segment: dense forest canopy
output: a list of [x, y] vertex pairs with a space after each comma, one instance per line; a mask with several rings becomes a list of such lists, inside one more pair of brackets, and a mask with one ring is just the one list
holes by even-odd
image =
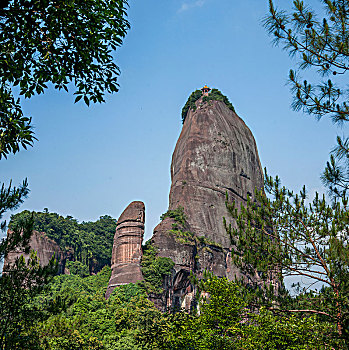
[[46, 210], [42, 212], [31, 212], [26, 210], [12, 216], [9, 225], [10, 229], [16, 225], [20, 220], [27, 219], [33, 216], [34, 222], [34, 230], [41, 232], [45, 232], [48, 237], [52, 239], [65, 251], [72, 248], [74, 259], [88, 266], [90, 270], [99, 271], [104, 265], [110, 265], [111, 254], [112, 250], [113, 240], [117, 220], [108, 215], [101, 216], [96, 222], [83, 222], [79, 223], [76, 219], [71, 216], [64, 217], [56, 213], [51, 213]]
[[97, 275], [82, 278], [75, 274], [56, 276], [51, 284], [31, 302], [31, 308], [37, 312], [37, 322], [26, 326], [27, 349], [78, 350], [132, 350], [151, 349], [164, 350], [205, 349], [209, 350], [216, 349], [236, 350], [245, 349], [296, 349], [331, 349], [339, 344], [326, 338], [333, 330], [331, 324], [318, 322], [315, 317], [304, 317], [280, 315], [276, 316], [266, 309], [261, 309], [259, 313], [250, 313], [246, 307], [246, 300], [238, 285], [225, 279], [210, 276], [200, 284], [200, 288], [211, 295], [210, 303], [206, 298], [199, 298], [200, 314], [189, 314], [185, 312], [170, 313], [161, 313], [147, 297], [146, 289], [143, 283], [122, 285], [115, 289], [107, 301], [104, 297], [111, 272], [109, 267], [105, 266]]

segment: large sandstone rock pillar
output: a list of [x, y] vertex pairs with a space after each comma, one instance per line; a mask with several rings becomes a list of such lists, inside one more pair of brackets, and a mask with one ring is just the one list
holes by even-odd
[[189, 111], [172, 157], [171, 172], [172, 183], [169, 198], [169, 209], [174, 209], [179, 206], [183, 206], [192, 231], [199, 236], [204, 236], [227, 248], [231, 246], [230, 239], [226, 233], [222, 220], [223, 216], [229, 218], [225, 204], [225, 196], [227, 192], [230, 199], [235, 200], [238, 206], [247, 201], [247, 195], [253, 196], [256, 187], [259, 189], [263, 188], [263, 174], [255, 141], [251, 131], [240, 117], [222, 102], [214, 101], [202, 103], [200, 99], [197, 103], [198, 107], [195, 112]]
[[[169, 209], [173, 210], [182, 206], [188, 222], [185, 230], [193, 233], [197, 239], [186, 242], [181, 238], [175, 236], [171, 230], [173, 219], [169, 218], [164, 219], [154, 230], [152, 241], [157, 248], [160, 256], [169, 257], [175, 262], [175, 271], [172, 280], [168, 282], [166, 296], [162, 303], [168, 305], [187, 306], [183, 304], [190, 288], [189, 272], [192, 271], [199, 275], [206, 269], [218, 276], [224, 276], [231, 280], [236, 276], [241, 278], [241, 272], [231, 264], [231, 242], [223, 224], [223, 216], [233, 225], [237, 225], [230, 217], [226, 208], [225, 197], [227, 192], [230, 201], [235, 200], [238, 207], [246, 202], [248, 195], [253, 196], [255, 189], [263, 189], [263, 174], [254, 137], [242, 119], [222, 102], [218, 101], [203, 102], [201, 97], [196, 103], [197, 109], [189, 111], [173, 154], [171, 166], [171, 177], [172, 181], [169, 197]], [[258, 275], [245, 277], [253, 279]]]
[[142, 244], [144, 232], [145, 212], [145, 207], [143, 202], [138, 201], [134, 201], [127, 207], [118, 219], [114, 239], [111, 264], [112, 272], [108, 287], [106, 294], [107, 299], [117, 286], [130, 283], [135, 283], [136, 281], [143, 280], [140, 263], [142, 255]]

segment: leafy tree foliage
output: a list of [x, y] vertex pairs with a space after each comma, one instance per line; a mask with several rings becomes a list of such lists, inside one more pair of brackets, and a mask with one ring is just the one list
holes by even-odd
[[161, 293], [162, 291], [163, 281], [166, 276], [171, 275], [174, 266], [174, 262], [170, 258], [162, 257], [157, 256], [157, 248], [152, 244], [151, 240], [148, 240], [143, 247], [143, 254], [141, 262], [141, 267], [142, 273], [144, 277], [145, 283], [145, 288], [148, 292]]
[[89, 270], [87, 266], [83, 264], [79, 261], [68, 261], [66, 264], [66, 268], [68, 268], [70, 274], [77, 275], [81, 277], [85, 277], [89, 276]]
[[55, 89], [68, 91], [69, 87], [75, 86], [76, 102], [83, 98], [87, 105], [91, 102], [104, 102], [104, 93], [118, 91], [117, 77], [119, 73], [119, 69], [113, 61], [112, 51], [121, 45], [129, 26], [126, 16], [127, 0], [114, 0], [58, 1], [54, 0], [36, 1], [14, 0], [16, 1], [3, 1], [0, 6], [0, 126], [0, 158], [5, 157], [10, 153], [16, 153], [21, 146], [25, 148], [33, 143], [35, 139], [31, 125], [31, 119], [23, 116], [19, 99], [15, 99], [13, 91], [15, 86], [19, 86], [20, 95], [29, 98], [36, 94], [42, 94], [47, 88], [50, 82]]
[[31, 123], [31, 118], [24, 116], [20, 104], [20, 100], [14, 98], [11, 91], [7, 90], [5, 87], [0, 85], [0, 155], [0, 159], [7, 158], [7, 155], [11, 153], [15, 154], [19, 151], [20, 147], [26, 148], [33, 145], [34, 140], [36, 140]]
[[40, 292], [49, 281], [57, 269], [55, 260], [51, 259], [48, 266], [41, 267], [37, 258], [36, 253], [32, 251], [27, 263], [22, 256], [15, 261], [14, 265], [4, 267], [0, 281], [0, 348], [5, 350], [36, 348], [36, 344], [35, 337], [31, 337], [31, 329], [33, 321], [37, 319], [38, 315], [38, 310], [30, 304], [31, 300]]
[[72, 306], [82, 296], [87, 296], [92, 295], [100, 291], [106, 290], [111, 273], [111, 270], [109, 266], [105, 266], [97, 275], [93, 275], [86, 277], [82, 277], [77, 274], [63, 275], [59, 275], [54, 277], [52, 282], [48, 284], [42, 293], [34, 298], [32, 302], [37, 307], [42, 306], [48, 317], [52, 315], [56, 315], [62, 312], [66, 312], [68, 308]]
[[117, 220], [108, 215], [105, 215], [100, 217], [97, 221], [93, 222], [82, 222], [79, 226], [82, 232], [82, 239], [90, 250], [89, 246], [91, 247], [92, 257], [92, 263], [96, 265], [99, 269], [105, 265], [110, 265], [111, 253], [112, 252], [113, 240], [115, 233], [116, 224]]
[[233, 106], [229, 100], [226, 96], [222, 94], [222, 92], [217, 89], [213, 88], [208, 95], [203, 97], [203, 101], [206, 102], [214, 100], [217, 101], [221, 101], [225, 103], [229, 109], [235, 112], [235, 110]]
[[[49, 265], [43, 268], [39, 266], [36, 255], [32, 252], [27, 263], [22, 257], [16, 260], [12, 266], [4, 265], [3, 272], [0, 278], [0, 349], [12, 349], [35, 348], [35, 342], [28, 332], [32, 321], [37, 315], [34, 309], [27, 305], [32, 297], [39, 293], [56, 270], [56, 266], [54, 258], [50, 261]], [[12, 226], [12, 231], [7, 238], [0, 241], [0, 262], [3, 262], [4, 257], [10, 252], [16, 249], [19, 249], [29, 253], [30, 248], [28, 244], [33, 230], [33, 219], [31, 215], [25, 220], [18, 220], [16, 224]], [[7, 188], [3, 183], [0, 192], [0, 220], [6, 211], [16, 209], [23, 201], [29, 191], [25, 180], [22, 185], [18, 187], [12, 187], [11, 182]], [[1, 225], [2, 232], [6, 227], [6, 222], [2, 220]]]
[[[68, 0], [60, 1], [53, 0], [37, 1], [15, 0], [0, 2], [0, 159], [5, 158], [11, 153], [16, 154], [21, 147], [26, 148], [33, 145], [35, 138], [30, 118], [23, 115], [20, 99], [15, 97], [14, 90], [17, 86], [19, 94], [27, 98], [43, 93], [50, 82], [55, 89], [68, 91], [68, 87], [75, 86], [76, 102], [83, 98], [87, 105], [91, 102], [104, 102], [104, 92], [117, 92], [117, 77], [120, 71], [113, 61], [112, 52], [120, 45], [129, 27], [126, 17], [127, 0], [73, 1]], [[1, 327], [0, 349], [30, 348], [30, 336], [24, 336], [24, 326], [31, 321], [32, 315], [26, 311], [28, 295], [34, 295], [52, 272], [53, 260], [47, 268], [42, 269], [37, 266], [37, 260], [33, 257], [26, 263], [21, 259], [17, 260], [14, 267], [6, 267], [6, 272], [0, 277], [1, 313]], [[0, 242], [0, 262], [10, 250], [17, 248], [29, 252], [28, 243], [33, 230], [33, 221], [30, 214], [26, 219], [20, 218], [12, 227], [12, 235]], [[6, 211], [16, 209], [23, 201], [29, 191], [25, 180], [19, 188], [1, 184], [0, 199], [0, 220]], [[104, 248], [97, 238], [95, 246], [101, 260], [96, 263], [102, 263]], [[80, 245], [80, 260], [85, 252], [84, 260], [90, 262], [89, 249]], [[1, 222], [1, 230], [5, 229], [7, 223]], [[87, 224], [85, 231], [87, 236], [90, 231]]]
[[[26, 179], [19, 187], [12, 187], [11, 181], [8, 187], [3, 183], [0, 190], [0, 220], [2, 219], [4, 214], [8, 211], [17, 209], [27, 196], [29, 192], [27, 181]], [[2, 262], [4, 257], [6, 256], [8, 252], [14, 249], [20, 244], [23, 248], [28, 244], [32, 231], [32, 221], [25, 223], [23, 221], [19, 221], [13, 228], [13, 234], [6, 239], [0, 241], [0, 262]], [[0, 229], [1, 231], [5, 230], [6, 226], [6, 221], [2, 221], [0, 224]]]
[[258, 313], [250, 313], [240, 289], [238, 285], [225, 279], [211, 276], [207, 280], [201, 281], [200, 288], [203, 293], [200, 299], [200, 314], [196, 315], [180, 312], [164, 317], [154, 328], [156, 333], [153, 348], [173, 350], [186, 349], [262, 349], [330, 349], [338, 344], [326, 340], [326, 336], [331, 332], [331, 326], [317, 321], [315, 317], [300, 317], [280, 315], [277, 317], [264, 309], [260, 309]]
[[43, 305], [47, 311], [47, 305], [54, 304], [59, 306], [46, 313], [45, 317], [33, 322], [32, 327], [28, 332], [36, 335], [39, 349], [99, 349], [112, 350], [165, 349], [170, 350], [199, 349], [203, 350], [222, 349], [282, 349], [325, 349], [338, 348], [336, 343], [326, 339], [332, 330], [331, 325], [318, 321], [315, 316], [301, 317], [282, 315], [277, 317], [262, 308], [259, 313], [251, 313], [238, 285], [224, 278], [220, 279], [209, 274], [205, 275], [206, 279], [200, 282], [199, 286], [201, 293], [199, 314], [189, 314], [183, 311], [172, 314], [161, 314], [148, 299], [141, 285], [130, 284], [117, 287], [107, 301], [104, 297], [111, 271], [109, 267], [105, 267], [96, 275], [83, 278], [76, 275], [66, 275], [56, 276], [43, 292], [32, 300], [32, 307]]
[[83, 278], [76, 275], [64, 275], [56, 276], [54, 280], [43, 293], [36, 297], [34, 303], [38, 305], [46, 305], [61, 299], [61, 307], [48, 314], [46, 319], [35, 324], [35, 332], [39, 339], [41, 349], [103, 349], [107, 350], [128, 349], [136, 350], [141, 349], [148, 349], [148, 337], [151, 337], [153, 325], [162, 315], [147, 298], [143, 288], [134, 284], [125, 285], [116, 288], [108, 300], [104, 298], [111, 272], [110, 268], [106, 266], [96, 275]]
[[202, 91], [200, 90], [194, 90], [196, 91], [192, 92], [182, 110], [182, 122], [183, 124], [189, 111], [191, 108], [194, 112], [196, 110], [196, 106], [195, 102], [202, 96]]
[[[274, 39], [275, 44], [281, 44], [290, 55], [296, 57], [299, 62], [299, 69], [304, 70], [310, 68], [315, 69], [321, 78], [327, 78], [317, 83], [311, 83], [306, 80], [302, 81], [300, 74], [291, 69], [289, 75], [289, 81], [293, 94], [293, 109], [302, 111], [318, 118], [325, 116], [329, 117], [334, 123], [341, 124], [349, 121], [348, 87], [343, 79], [349, 68], [349, 43], [348, 39], [349, 31], [349, 3], [345, 0], [320, 0], [324, 5], [325, 17], [320, 19], [318, 14], [301, 0], [293, 1], [294, 8], [292, 13], [279, 10], [274, 6], [273, 1], [269, 0], [269, 14], [264, 21], [265, 26]], [[330, 194], [336, 199], [345, 196], [349, 188], [349, 141], [347, 137], [339, 138], [322, 177], [323, 182], [328, 186]]]
[[45, 232], [48, 237], [56, 241], [62, 249], [69, 250], [73, 248], [74, 259], [89, 267], [90, 271], [96, 272], [106, 265], [110, 265], [110, 260], [116, 224], [116, 220], [108, 215], [102, 216], [95, 222], [86, 222], [78, 223], [77, 220], [70, 216], [64, 217], [56, 213], [51, 213], [46, 210], [42, 212], [35, 212], [23, 211], [17, 214], [11, 216], [11, 220], [8, 226], [11, 228], [16, 225], [18, 221], [22, 221], [33, 216], [33, 229], [41, 232]]
[[299, 306], [304, 305], [304, 299], [300, 298], [298, 306], [295, 310], [286, 309], [287, 312], [293, 312], [312, 313], [320, 315], [337, 326], [338, 335], [343, 338], [348, 338], [349, 272], [349, 248], [348, 243], [349, 223], [348, 202], [344, 198], [342, 203], [327, 204], [325, 198], [320, 198], [317, 193], [312, 203], [307, 204], [305, 188], [298, 195], [281, 186], [278, 177], [274, 180], [265, 173], [265, 186], [268, 196], [262, 191], [256, 191], [254, 201], [249, 197], [245, 207], [237, 208], [234, 203], [227, 203], [227, 207], [232, 216], [237, 220], [237, 228], [226, 227], [235, 247], [233, 258], [234, 264], [251, 273], [255, 268], [264, 280], [268, 280], [270, 271], [279, 270], [279, 279], [288, 276], [300, 276], [305, 284], [303, 292], [319, 282], [328, 287], [327, 292], [307, 294], [308, 306], [304, 309]]

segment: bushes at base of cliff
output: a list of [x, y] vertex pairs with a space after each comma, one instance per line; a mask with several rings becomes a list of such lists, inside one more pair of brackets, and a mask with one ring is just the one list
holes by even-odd
[[291, 315], [279, 313], [274, 313], [261, 308], [258, 313], [250, 313], [241, 291], [239, 285], [222, 278], [213, 276], [199, 285], [201, 290], [209, 294], [210, 299], [200, 298], [200, 315], [191, 315], [183, 311], [164, 316], [161, 325], [157, 330], [157, 334], [154, 338], [153, 349], [163, 350], [192, 349], [210, 350], [214, 349], [237, 350], [243, 349], [250, 350], [291, 350], [315, 349], [320, 350], [340, 349], [339, 342], [330, 338], [334, 327], [324, 322], [319, 322], [318, 318], [313, 316], [309, 317]]
[[[257, 350], [268, 349], [272, 350], [291, 349], [297, 350], [308, 349], [328, 350], [332, 348], [340, 349], [339, 343], [331, 338], [332, 326], [314, 317], [299, 317], [272, 313], [263, 309], [257, 314], [248, 312], [248, 306], [238, 285], [225, 279], [212, 276], [198, 286], [210, 296], [210, 302], [202, 298], [200, 306], [200, 314], [194, 316], [182, 311], [172, 314], [160, 313], [148, 299], [142, 287], [136, 284], [130, 284], [117, 287], [106, 301], [104, 296], [111, 270], [106, 267], [99, 274], [85, 278], [64, 275], [56, 277], [47, 293], [53, 298], [61, 295], [66, 307], [60, 311], [51, 314], [45, 319], [33, 325], [32, 333], [38, 343], [36, 347], [28, 347], [28, 349], [61, 350], [128, 350], [153, 349], [162, 350], [199, 349], [203, 350], [220, 349], [232, 350], [245, 349]], [[66, 299], [68, 289], [70, 300]]]
[[152, 244], [150, 240], [145, 243], [143, 247], [143, 254], [141, 262], [141, 268], [144, 279], [144, 281], [141, 285], [143, 284], [148, 293], [151, 292], [160, 294], [163, 290], [162, 289], [163, 282], [165, 277], [171, 274], [174, 266], [174, 262], [170, 258], [162, 257], [157, 257], [157, 249]]
[[[150, 349], [147, 344], [148, 328], [161, 317], [160, 313], [148, 299], [143, 287], [133, 284], [123, 285], [115, 288], [108, 301], [104, 297], [110, 276], [110, 267], [104, 267], [102, 271], [96, 275], [82, 278], [77, 275], [65, 275], [57, 276], [45, 292], [35, 302], [45, 308], [46, 317], [34, 325], [32, 333], [38, 343], [35, 349], [66, 350], [76, 349], [83, 350], [133, 350]], [[61, 308], [57, 308], [49, 313], [47, 311], [47, 305], [56, 302], [61, 298]]]

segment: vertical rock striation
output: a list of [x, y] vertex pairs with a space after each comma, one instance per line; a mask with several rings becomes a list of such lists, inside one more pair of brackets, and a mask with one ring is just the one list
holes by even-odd
[[117, 286], [129, 283], [134, 283], [139, 280], [143, 280], [140, 264], [142, 255], [142, 244], [144, 232], [145, 212], [145, 207], [143, 202], [135, 201], [130, 203], [118, 219], [114, 239], [111, 264], [112, 272], [106, 295], [108, 299], [112, 292]]
[[[191, 287], [188, 277], [191, 270], [200, 275], [206, 269], [218, 276], [224, 276], [231, 280], [236, 276], [241, 278], [241, 272], [231, 264], [230, 254], [232, 246], [223, 224], [223, 217], [230, 218], [225, 205], [226, 192], [230, 201], [235, 200], [238, 206], [242, 203], [246, 203], [247, 195], [253, 196], [255, 189], [263, 189], [263, 175], [256, 145], [253, 135], [241, 118], [221, 101], [214, 101], [204, 102], [201, 97], [196, 103], [196, 111], [189, 110], [172, 157], [171, 170], [171, 178], [172, 182], [169, 197], [169, 211], [183, 206], [187, 221], [182, 230], [190, 231], [193, 235], [192, 239], [185, 239], [170, 229], [175, 222], [173, 218], [166, 217], [154, 230], [152, 242], [158, 249], [159, 255], [171, 258], [175, 263], [175, 271], [173, 277], [167, 282], [166, 291], [162, 298], [163, 309], [169, 306], [174, 307], [189, 307]], [[257, 278], [257, 276], [244, 276], [248, 278]], [[230, 224], [236, 225], [235, 221]]]

